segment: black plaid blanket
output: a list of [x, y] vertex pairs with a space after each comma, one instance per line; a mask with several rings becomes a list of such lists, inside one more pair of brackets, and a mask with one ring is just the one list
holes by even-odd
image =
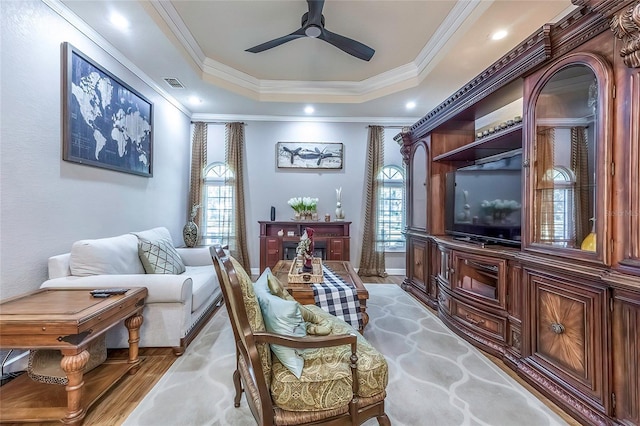
[[350, 285], [337, 275], [329, 268], [323, 265], [324, 282], [320, 284], [312, 284], [314, 295], [316, 305], [331, 314], [345, 321], [358, 330], [362, 325], [362, 317], [360, 309], [360, 304], [357, 294], [356, 289]]

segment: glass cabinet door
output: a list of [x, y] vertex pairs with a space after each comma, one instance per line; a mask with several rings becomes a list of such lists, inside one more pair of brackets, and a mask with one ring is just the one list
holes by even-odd
[[548, 71], [534, 90], [530, 107], [531, 115], [529, 161], [524, 162], [530, 167], [528, 188], [531, 194], [528, 220], [530, 244], [544, 250], [578, 252], [580, 257], [591, 258], [602, 256], [606, 226], [605, 208], [608, 198], [605, 190], [608, 186], [607, 170], [609, 165], [607, 118], [609, 91], [609, 80], [606, 64], [595, 57], [582, 55], [562, 61]]
[[411, 226], [417, 229], [426, 230], [427, 226], [427, 153], [424, 144], [419, 143], [416, 147], [412, 157], [411, 174]]

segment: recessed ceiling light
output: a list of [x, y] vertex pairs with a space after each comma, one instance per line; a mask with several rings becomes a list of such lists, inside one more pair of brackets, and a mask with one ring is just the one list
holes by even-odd
[[508, 34], [506, 30], [498, 30], [491, 35], [491, 39], [494, 40], [499, 40], [505, 38], [507, 35]]
[[202, 99], [199, 98], [195, 96], [190, 96], [189, 98], [189, 102], [193, 105], [198, 105], [202, 103], [203, 102]]
[[308, 114], [312, 114], [315, 111], [313, 107], [311, 106], [307, 106], [304, 108], [304, 112]]
[[412, 101], [406, 103], [405, 107], [410, 110], [416, 107], [416, 103]]
[[110, 22], [115, 26], [120, 29], [124, 30], [129, 28], [130, 24], [128, 20], [123, 16], [115, 12], [113, 12], [110, 17]]

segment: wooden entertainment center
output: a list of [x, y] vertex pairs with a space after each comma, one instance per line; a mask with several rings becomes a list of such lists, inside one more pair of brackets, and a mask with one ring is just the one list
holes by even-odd
[[[302, 234], [307, 226], [314, 229], [315, 256], [326, 260], [345, 261], [350, 261], [350, 237], [349, 232], [351, 221], [334, 221], [330, 222], [316, 221], [259, 221], [260, 229], [260, 272], [267, 267], [273, 268], [279, 260], [292, 260], [295, 256], [295, 250]], [[282, 235], [277, 234], [282, 230]]]
[[[397, 136], [407, 168], [407, 274], [402, 287], [436, 310], [447, 325], [470, 342], [504, 360], [505, 364], [584, 424], [640, 424], [640, 172], [640, 5], [639, 1], [573, 0], [577, 8], [557, 23], [545, 25], [408, 129]], [[445, 232], [447, 216], [454, 213], [471, 223], [482, 219], [446, 210], [446, 173], [520, 149], [522, 158], [521, 248], [462, 241]], [[515, 109], [522, 120], [513, 120]]]

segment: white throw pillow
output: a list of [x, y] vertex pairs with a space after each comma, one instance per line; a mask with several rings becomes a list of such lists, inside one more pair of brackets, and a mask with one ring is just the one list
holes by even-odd
[[163, 227], [157, 227], [148, 230], [130, 233], [136, 236], [140, 239], [149, 241], [153, 242], [161, 240], [168, 240], [173, 246], [173, 242], [170, 234], [167, 228]]
[[73, 276], [84, 276], [112, 274], [145, 274], [143, 266], [138, 257], [138, 240], [136, 236], [129, 234], [125, 234], [120, 236], [107, 238], [88, 240], [82, 240], [75, 242], [72, 246], [70, 256], [70, 269]]

